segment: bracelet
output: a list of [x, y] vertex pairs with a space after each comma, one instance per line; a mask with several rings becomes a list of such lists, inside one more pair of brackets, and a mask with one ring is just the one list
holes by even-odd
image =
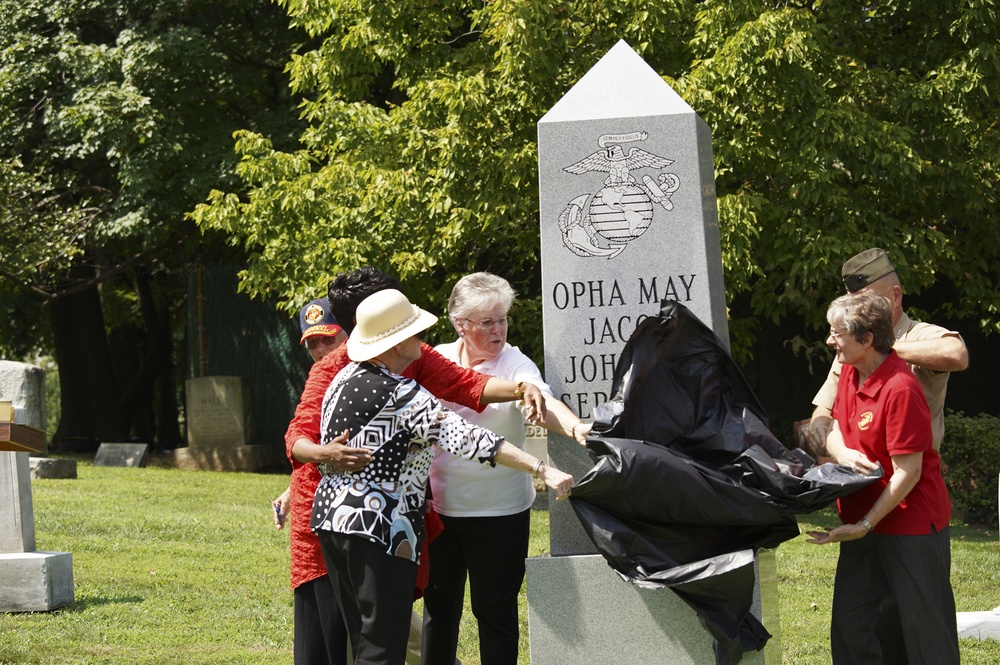
[[571, 431], [570, 437], [575, 440], [577, 439], [576, 434], [577, 428], [582, 424], [578, 422], [572, 426]]
[[515, 400], [523, 401], [523, 397], [524, 393], [522, 387], [523, 389], [524, 381], [518, 381], [513, 392]]
[[860, 523], [870, 532], [873, 530], [875, 525], [870, 522], [866, 517], [861, 517]]
[[542, 469], [544, 469], [546, 465], [540, 458], [536, 462], [531, 472], [532, 476], [539, 479], [539, 475]]

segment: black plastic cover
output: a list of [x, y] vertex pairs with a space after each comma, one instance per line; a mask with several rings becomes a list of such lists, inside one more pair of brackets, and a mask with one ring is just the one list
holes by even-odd
[[613, 569], [631, 583], [648, 588], [670, 588], [694, 608], [714, 639], [717, 665], [738, 664], [744, 651], [762, 649], [770, 635], [751, 613], [755, 554], [758, 547], [772, 548], [800, 533], [794, 514], [816, 511], [881, 476], [865, 476], [832, 464], [817, 465], [803, 450], [789, 451], [769, 430], [766, 414], [734, 361], [714, 333], [680, 303], [663, 301], [660, 314], [643, 321], [627, 343], [615, 371], [610, 402], [595, 409], [595, 427], [587, 447], [596, 465], [576, 483], [570, 500], [586, 532]]

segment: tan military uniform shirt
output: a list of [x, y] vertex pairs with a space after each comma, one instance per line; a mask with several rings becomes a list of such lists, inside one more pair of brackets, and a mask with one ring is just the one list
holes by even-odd
[[[921, 385], [931, 413], [933, 442], [934, 449], [939, 452], [944, 434], [944, 406], [948, 379], [951, 373], [932, 370], [907, 363]], [[904, 313], [894, 327], [896, 340], [922, 340], [937, 339], [949, 336], [960, 337], [959, 333], [928, 323], [913, 321]], [[841, 363], [835, 359], [825, 382], [813, 400], [813, 406], [821, 406], [831, 410], [836, 396], [841, 367]]]

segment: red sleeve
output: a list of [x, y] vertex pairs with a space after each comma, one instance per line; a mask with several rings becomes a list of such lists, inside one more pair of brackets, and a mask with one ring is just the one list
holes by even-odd
[[[486, 406], [480, 403], [481, 395], [490, 376], [460, 366], [447, 359], [426, 343], [421, 343], [421, 358], [411, 364], [402, 374], [413, 379], [437, 398], [462, 405], [481, 413]], [[317, 414], [317, 430], [319, 418]]]
[[300, 438], [305, 438], [314, 443], [320, 442], [320, 424], [322, 400], [329, 385], [338, 372], [350, 362], [343, 344], [342, 346], [315, 363], [311, 368], [297, 407], [285, 434], [286, 454], [294, 467], [298, 464], [292, 457], [292, 445]]

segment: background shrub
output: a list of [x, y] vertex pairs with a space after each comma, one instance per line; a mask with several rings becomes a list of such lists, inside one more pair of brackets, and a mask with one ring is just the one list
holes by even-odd
[[946, 416], [945, 436], [942, 448], [942, 459], [944, 463], [944, 478], [950, 494], [956, 517], [971, 525], [998, 527], [998, 475], [1000, 471], [1000, 417], [985, 415], [967, 417], [960, 413], [951, 413]]

